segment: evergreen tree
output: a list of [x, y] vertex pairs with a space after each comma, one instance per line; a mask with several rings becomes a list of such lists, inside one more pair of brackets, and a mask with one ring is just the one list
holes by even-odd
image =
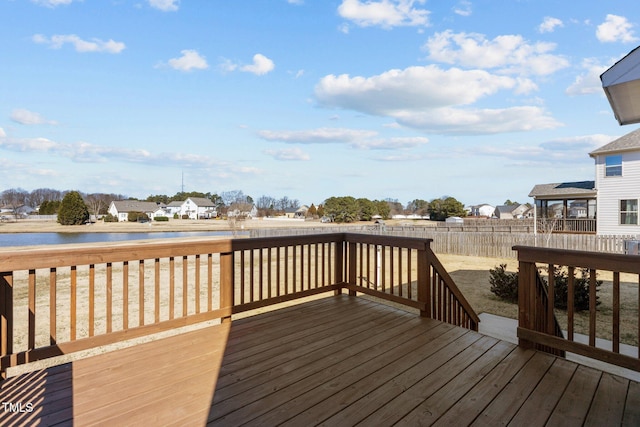
[[88, 209], [79, 192], [75, 191], [71, 191], [64, 196], [58, 212], [58, 222], [63, 225], [81, 225], [87, 222], [90, 218]]

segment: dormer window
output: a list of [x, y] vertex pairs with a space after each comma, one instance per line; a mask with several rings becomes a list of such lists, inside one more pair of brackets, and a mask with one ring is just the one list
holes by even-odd
[[622, 155], [613, 155], [605, 157], [605, 176], [608, 177], [618, 176], [622, 176]]

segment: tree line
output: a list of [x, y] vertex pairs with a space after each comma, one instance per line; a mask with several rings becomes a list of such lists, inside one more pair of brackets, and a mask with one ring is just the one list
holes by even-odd
[[[332, 196], [317, 205], [311, 204], [307, 212], [308, 216], [317, 218], [327, 217], [336, 222], [370, 221], [375, 217], [388, 219], [395, 215], [415, 215], [433, 220], [441, 221], [451, 216], [465, 216], [466, 212], [463, 203], [450, 196], [445, 196], [431, 200], [415, 199], [404, 205], [396, 199], [371, 200], [366, 198], [357, 198], [350, 196]], [[77, 191], [63, 191], [47, 188], [36, 189], [31, 192], [18, 188], [5, 190], [0, 195], [0, 203], [5, 209], [14, 208], [17, 216], [19, 207], [26, 206], [37, 208], [40, 215], [50, 215], [59, 214], [66, 196], [73, 192], [74, 204], [79, 205], [80, 200], [88, 213], [96, 216], [105, 215], [111, 202], [115, 200], [140, 200], [119, 194], [109, 193], [84, 193]], [[172, 196], [163, 194], [149, 195], [144, 201], [168, 204], [174, 201], [183, 201], [190, 197], [204, 198], [212, 201], [218, 213], [224, 216], [230, 210], [249, 211], [255, 206], [259, 216], [275, 216], [290, 210], [298, 209], [301, 205], [298, 199], [291, 199], [286, 196], [278, 198], [267, 195], [263, 195], [255, 199], [239, 190], [232, 190], [218, 193], [193, 191], [189, 192], [178, 192]], [[84, 211], [81, 206], [74, 209]]]

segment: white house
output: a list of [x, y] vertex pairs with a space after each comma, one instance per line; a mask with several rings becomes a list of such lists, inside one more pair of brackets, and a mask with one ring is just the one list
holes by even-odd
[[122, 200], [118, 201], [112, 201], [107, 212], [118, 219], [118, 221], [128, 221], [128, 216], [130, 212], [141, 212], [146, 214], [149, 218], [153, 219], [158, 211], [158, 204], [154, 202], [149, 202], [133, 200]]
[[180, 211], [180, 216], [188, 216], [189, 219], [208, 219], [217, 217], [217, 212], [215, 204], [210, 200], [206, 198], [189, 197], [181, 204]]
[[166, 216], [171, 217], [172, 217], [176, 214], [180, 215], [181, 213], [182, 206], [183, 202], [181, 201], [172, 201], [164, 207], [165, 213], [166, 211]]
[[481, 204], [479, 205], [474, 205], [467, 208], [467, 213], [468, 211], [469, 216], [480, 217], [491, 217], [495, 211], [495, 207], [488, 204]]
[[596, 172], [595, 183], [597, 194], [597, 234], [606, 235], [640, 235], [639, 209], [640, 191], [640, 128], [593, 151], [589, 155], [595, 159]]

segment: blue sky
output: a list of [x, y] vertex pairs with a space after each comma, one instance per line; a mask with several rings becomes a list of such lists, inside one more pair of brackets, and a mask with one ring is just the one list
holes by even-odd
[[638, 127], [618, 125], [602, 90], [598, 75], [640, 44], [640, 4], [637, 0], [572, 2], [552, 0], [463, 0], [459, 1], [375, 0], [199, 0], [0, 0], [0, 53], [0, 190], [48, 188], [124, 194], [138, 198], [180, 192], [183, 172], [185, 191], [218, 192], [240, 190], [251, 196], [287, 197], [308, 204], [343, 195], [374, 199], [393, 198], [403, 202], [451, 195], [467, 205], [484, 203], [499, 204], [508, 199], [524, 202], [534, 184], [594, 179], [594, 163], [587, 153]]

